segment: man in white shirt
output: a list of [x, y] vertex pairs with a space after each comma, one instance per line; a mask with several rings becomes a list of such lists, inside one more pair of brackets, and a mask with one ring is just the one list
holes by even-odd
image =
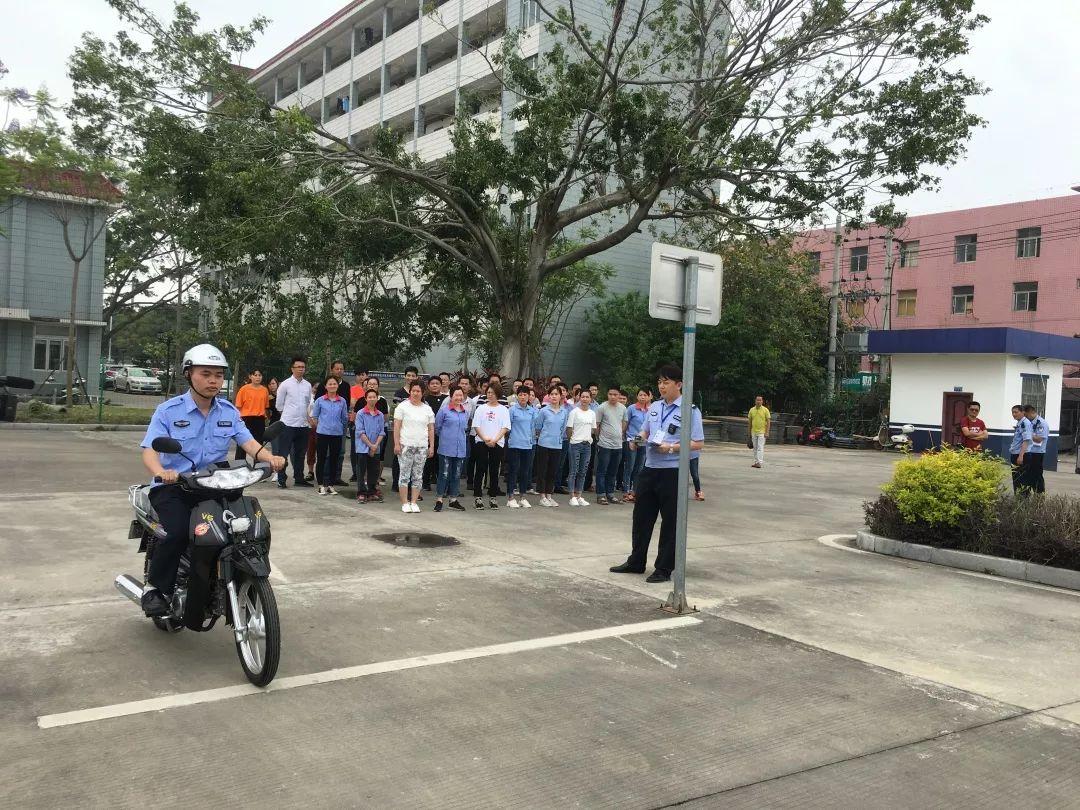
[[[309, 426], [309, 408], [312, 392], [312, 386], [304, 377], [306, 370], [306, 359], [300, 356], [292, 357], [291, 368], [292, 376], [280, 383], [277, 391], [275, 403], [281, 414], [281, 418], [284, 428], [279, 438], [279, 454], [291, 459], [294, 482], [294, 486], [309, 487], [313, 485], [303, 479], [304, 460], [308, 442]], [[284, 468], [278, 474], [278, 486], [282, 489], [286, 488], [286, 472]]]

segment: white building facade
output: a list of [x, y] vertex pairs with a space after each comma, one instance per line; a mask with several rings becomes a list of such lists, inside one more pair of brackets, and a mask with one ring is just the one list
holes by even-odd
[[[539, 56], [551, 43], [540, 22], [541, 15], [534, 0], [354, 0], [249, 74], [260, 95], [280, 108], [300, 107], [329, 133], [361, 149], [372, 142], [378, 126], [387, 126], [404, 137], [407, 150], [428, 163], [444, 156], [451, 150], [450, 133], [459, 106], [468, 100], [472, 114], [495, 122], [506, 139], [519, 124], [508, 116], [516, 100], [502, 85], [491, 64], [507, 32], [521, 30], [520, 51], [524, 57]], [[617, 269], [606, 288], [609, 294], [648, 289], [650, 236], [638, 234], [594, 258]], [[552, 370], [566, 375], [582, 375], [593, 365], [580, 348], [586, 331], [584, 314], [594, 302], [586, 299], [568, 321]], [[456, 368], [460, 347], [448, 340], [417, 361], [426, 373]], [[605, 6], [602, 0], [574, 4], [579, 18], [592, 17], [597, 26], [603, 25]], [[483, 307], [480, 300], [468, 304]]]

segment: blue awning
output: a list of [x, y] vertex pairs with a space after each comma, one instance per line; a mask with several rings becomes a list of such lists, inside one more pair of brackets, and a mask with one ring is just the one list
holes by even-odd
[[961, 327], [956, 328], [879, 330], [869, 332], [867, 350], [875, 354], [1007, 354], [1058, 360], [1069, 363], [1080, 363], [1080, 339], [1007, 327]]

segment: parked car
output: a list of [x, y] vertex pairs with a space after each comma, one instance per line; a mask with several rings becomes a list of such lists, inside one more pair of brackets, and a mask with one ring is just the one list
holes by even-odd
[[153, 375], [150, 369], [124, 366], [120, 369], [114, 380], [114, 388], [118, 391], [133, 393], [162, 393], [162, 385], [159, 379]]
[[116, 377], [122, 366], [118, 364], [106, 364], [104, 367], [104, 388], [110, 388], [114, 387], [114, 382]]

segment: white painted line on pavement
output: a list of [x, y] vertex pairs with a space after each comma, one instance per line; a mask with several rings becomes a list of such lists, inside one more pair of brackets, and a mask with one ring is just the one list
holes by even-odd
[[487, 657], [517, 653], [628, 635], [668, 630], [700, 624], [702, 620], [692, 616], [681, 616], [471, 648], [462, 650], [334, 669], [277, 679], [263, 689], [248, 684], [163, 696], [149, 699], [42, 716], [37, 717], [38, 728], [47, 729], [194, 705], [363, 677]]
[[619, 640], [640, 651], [660, 663], [672, 669], [677, 669], [677, 665], [648, 650], [644, 647], [635, 643], [624, 637], [620, 636]]

